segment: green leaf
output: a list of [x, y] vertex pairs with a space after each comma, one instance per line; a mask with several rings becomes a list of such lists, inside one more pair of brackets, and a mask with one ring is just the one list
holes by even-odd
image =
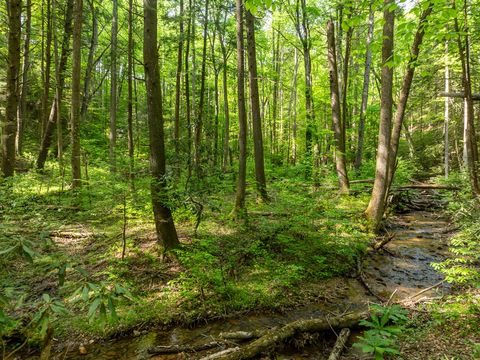
[[90, 305], [87, 316], [90, 318], [92, 318], [100, 304], [102, 303], [102, 305], [103, 305], [102, 301], [100, 297], [96, 297], [98, 298], [95, 298], [91, 305]]

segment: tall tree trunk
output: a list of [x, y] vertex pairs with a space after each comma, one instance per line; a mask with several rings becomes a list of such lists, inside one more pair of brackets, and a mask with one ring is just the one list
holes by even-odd
[[109, 139], [109, 150], [110, 170], [112, 173], [116, 172], [116, 158], [115, 153], [116, 149], [117, 129], [117, 43], [118, 21], [118, 0], [113, 0], [113, 11], [111, 33], [111, 49], [110, 58], [111, 62], [110, 67], [111, 67], [110, 72], [111, 79], [110, 88], [110, 116]]
[[208, 23], [208, 16], [209, 0], [205, 0], [204, 19], [203, 43], [202, 58], [201, 80], [200, 91], [200, 97], [199, 102], [198, 113], [196, 121], [195, 132], [195, 169], [197, 177], [201, 178], [201, 141], [203, 122], [204, 111], [205, 95], [206, 66], [207, 37]]
[[260, 113], [259, 93], [258, 84], [256, 57], [254, 18], [250, 11], [246, 10], [247, 47], [248, 59], [250, 93], [252, 118], [254, 149], [255, 170], [256, 184], [257, 190], [260, 200], [267, 202], [269, 201], [267, 193], [265, 172], [264, 165], [264, 155], [261, 120]]
[[98, 45], [98, 27], [97, 12], [93, 0], [89, 0], [89, 5], [92, 18], [92, 30], [87, 62], [84, 79], [82, 99], [80, 115], [82, 120], [85, 119], [91, 95], [90, 94], [90, 83], [92, 75], [94, 68], [94, 57], [96, 49]]
[[73, 31], [72, 58], [71, 111], [71, 118], [70, 122], [71, 134], [71, 160], [72, 182], [72, 187], [73, 189], [81, 187], [81, 164], [80, 141], [80, 102], [81, 68], [81, 41], [82, 31], [83, 9], [83, 0], [75, 0], [74, 11], [73, 15], [74, 21]]
[[[467, 123], [466, 130], [467, 134], [466, 138], [467, 158], [467, 162], [472, 191], [472, 193], [476, 196], [480, 195], [480, 190], [476, 166], [476, 150], [477, 148], [474, 124], [474, 109], [472, 96], [469, 51], [469, 44], [467, 10], [467, 4], [466, 0], [464, 2], [464, 22], [465, 20], [463, 31], [465, 38], [463, 42], [457, 18], [454, 19], [455, 30], [457, 34], [457, 40], [462, 69], [462, 82], [464, 89], [464, 96], [466, 104], [466, 115]], [[452, 2], [454, 9], [455, 7], [455, 1]]]
[[292, 152], [291, 161], [293, 165], [296, 165], [297, 155], [297, 85], [298, 69], [299, 65], [297, 48], [294, 51], [294, 72], [293, 76], [292, 85], [291, 103], [293, 106], [293, 113], [292, 136]]
[[[444, 170], [445, 178], [448, 179], [449, 175], [449, 129], [450, 107], [450, 99], [447, 97], [445, 97], [444, 104]], [[447, 94], [450, 90], [450, 72], [449, 67], [448, 44], [448, 39], [445, 45], [445, 87], [444, 89]]]
[[[63, 179], [64, 172], [63, 153], [63, 128], [61, 118], [60, 101], [62, 89], [60, 87], [60, 63], [58, 45], [57, 22], [57, 18], [54, 14], [53, 21], [53, 25], [54, 31], [53, 35], [54, 47], [55, 77], [55, 94], [53, 104], [51, 105], [55, 107], [56, 118], [53, 122], [57, 124], [57, 154], [60, 167], [60, 171]], [[52, 0], [52, 12], [56, 15], [56, 9], [57, 5], [56, 0]], [[46, 123], [50, 125], [50, 122]]]
[[374, 12], [372, 2], [370, 2], [369, 9], [369, 21], [367, 38], [366, 45], [365, 64], [363, 84], [362, 96], [360, 112], [359, 118], [358, 133], [357, 148], [355, 162], [355, 169], [358, 173], [361, 167], [362, 161], [364, 140], [365, 124], [365, 120], [368, 103], [368, 97], [370, 77], [370, 71], [372, 59], [372, 55], [371, 44], [373, 38], [374, 22]]
[[31, 0], [27, 0], [26, 7], [24, 41], [23, 63], [21, 76], [22, 78], [17, 117], [17, 129], [15, 143], [16, 155], [22, 155], [23, 149], [23, 135], [27, 111], [26, 110], [26, 105], [29, 83], [29, 78], [28, 74], [30, 66], [30, 46], [31, 24], [31, 10], [32, 4]]
[[74, 0], [67, 0], [65, 8], [65, 15], [61, 55], [58, 70], [58, 74], [55, 76], [58, 78], [57, 85], [56, 97], [52, 103], [50, 113], [43, 137], [36, 163], [37, 169], [43, 169], [45, 164], [51, 142], [54, 129], [57, 121], [60, 117], [57, 113], [59, 111], [62, 97], [65, 80], [65, 73], [68, 61], [68, 57], [70, 52], [70, 38], [72, 34], [72, 30], [73, 8]]
[[220, 43], [221, 47], [223, 64], [222, 69], [223, 79], [222, 83], [223, 91], [223, 97], [224, 113], [225, 123], [224, 127], [223, 148], [223, 152], [222, 171], [226, 173], [228, 166], [229, 149], [230, 127], [229, 107], [228, 100], [228, 84], [227, 80], [228, 78], [227, 74], [228, 69], [227, 64], [228, 59], [226, 47], [225, 42], [225, 35], [224, 35], [226, 24], [226, 19], [227, 11], [225, 14], [222, 32], [219, 28]]
[[334, 24], [331, 19], [327, 24], [328, 57], [330, 80], [332, 118], [335, 137], [336, 148], [335, 152], [336, 164], [336, 169], [339, 182], [339, 190], [341, 194], [349, 194], [349, 183], [346, 166], [344, 137], [342, 131], [340, 101], [338, 78], [337, 60], [335, 39]]
[[[192, 0], [189, 0], [189, 18], [187, 28], [187, 38], [185, 54], [185, 87], [186, 109], [186, 118], [187, 140], [187, 177], [190, 178], [192, 173], [191, 154], [192, 136], [191, 123], [192, 105], [190, 99], [190, 93], [189, 70], [189, 58], [192, 29], [193, 15]], [[193, 88], [193, 81], [192, 86]]]
[[245, 98], [245, 71], [244, 48], [243, 10], [243, 0], [236, 0], [236, 33], [237, 55], [237, 102], [238, 110], [239, 132], [238, 141], [239, 139], [239, 169], [237, 182], [235, 206], [234, 211], [234, 216], [238, 218], [246, 217], [245, 199], [246, 195], [246, 169], [247, 147], [247, 122]]
[[371, 227], [377, 231], [383, 216], [385, 205], [385, 196], [388, 185], [387, 185], [389, 162], [389, 157], [391, 133], [392, 111], [393, 100], [392, 97], [393, 75], [393, 68], [389, 63], [393, 55], [393, 46], [395, 10], [392, 7], [394, 0], [384, 0], [384, 24], [383, 28], [381, 88], [381, 106], [379, 131], [375, 178], [371, 199], [365, 213], [367, 218], [370, 222]]
[[133, 0], [128, 0], [128, 38], [127, 61], [127, 83], [128, 87], [127, 108], [127, 125], [128, 143], [129, 165], [129, 173], [130, 179], [133, 183], [134, 171], [134, 145], [133, 122], [133, 53], [134, 49], [133, 36]]
[[184, 32], [184, 5], [183, 0], [180, 0], [179, 19], [179, 34], [177, 56], [176, 82], [175, 95], [174, 123], [174, 144], [177, 163], [176, 165], [177, 169], [176, 177], [180, 177], [180, 171], [181, 167], [179, 163], [180, 157], [180, 115], [181, 93], [181, 86], [182, 70], [183, 66], [182, 64], [183, 54]]
[[429, 16], [433, 9], [433, 3], [431, 0], [428, 6], [422, 13], [410, 52], [410, 57], [407, 65], [407, 69], [404, 78], [395, 114], [390, 144], [388, 178], [387, 185], [386, 196], [388, 193], [394, 177], [396, 161], [402, 126], [412, 82], [421, 45], [423, 41], [425, 25]]
[[45, 136], [45, 131], [49, 117], [48, 108], [49, 102], [50, 80], [51, 58], [52, 31], [52, 23], [51, 0], [46, 0], [47, 7], [45, 16], [47, 21], [46, 40], [45, 50], [44, 54], [45, 58], [44, 71], [43, 94], [42, 97], [42, 135]]
[[6, 99], [5, 119], [3, 123], [2, 142], [2, 172], [4, 177], [8, 177], [13, 176], [15, 168], [15, 144], [18, 98], [18, 76], [20, 65], [20, 48], [21, 26], [21, 10], [22, 4], [21, 0], [11, 0], [7, 2], [8, 24], [8, 47], [7, 70]]
[[[350, 26], [347, 31], [345, 41], [345, 47], [344, 62], [341, 85], [342, 83], [342, 89], [340, 90], [341, 96], [342, 111], [341, 112], [341, 128], [342, 132], [341, 133], [342, 139], [341, 143], [342, 147], [341, 150], [345, 155], [346, 149], [346, 129], [349, 127], [348, 104], [347, 94], [348, 90], [348, 79], [350, 64], [350, 59], [351, 47], [353, 32], [353, 28], [354, 27]], [[350, 6], [350, 11], [348, 17], [349, 20], [352, 15], [353, 10]]]
[[166, 200], [167, 196], [165, 187], [166, 185], [165, 175], [166, 171], [165, 158], [164, 135], [162, 108], [162, 97], [159, 70], [159, 65], [157, 47], [157, 0], [144, 0], [144, 45], [143, 49], [144, 59], [144, 65], [146, 80], [147, 104], [147, 111], [150, 145], [150, 167], [152, 176], [151, 185], [151, 194], [154, 217], [156, 229], [157, 239], [164, 248], [165, 252], [179, 245], [179, 241], [172, 216], [171, 211], [166, 204]]

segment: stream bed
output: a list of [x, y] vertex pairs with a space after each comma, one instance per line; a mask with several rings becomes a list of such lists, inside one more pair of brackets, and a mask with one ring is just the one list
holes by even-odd
[[[87, 353], [81, 356], [76, 348], [65, 354], [59, 355], [58, 359], [106, 360], [111, 359], [145, 359], [145, 350], [153, 346], [190, 345], [205, 343], [215, 340], [221, 332], [249, 331], [282, 326], [294, 320], [336, 315], [357, 310], [366, 309], [370, 303], [379, 301], [371, 296], [358, 280], [351, 278], [338, 278], [325, 280], [325, 289], [329, 289], [328, 294], [317, 303], [279, 313], [254, 313], [234, 318], [212, 321], [192, 328], [184, 327], [177, 327], [167, 331], [154, 330], [131, 337], [127, 337], [110, 341], [85, 345]], [[386, 246], [388, 253], [383, 251], [373, 252], [364, 262], [363, 270], [369, 286], [375, 293], [387, 299], [391, 297], [393, 301], [404, 299], [410, 297], [442, 280], [442, 275], [435, 271], [430, 264], [444, 260], [448, 253], [449, 225], [447, 219], [438, 216], [435, 212], [425, 211], [413, 211], [392, 217], [388, 230], [396, 235]], [[315, 340], [312, 345], [302, 346], [301, 340], [294, 340], [280, 348], [276, 354], [276, 359], [326, 359], [335, 340], [334, 333], [330, 336], [322, 336]], [[176, 359], [199, 358], [206, 356], [209, 352], [192, 354], [159, 355], [151, 357], [156, 360], [167, 359]], [[434, 297], [449, 292], [448, 284], [444, 284], [422, 294], [418, 297]], [[211, 353], [220, 350], [210, 350]]]

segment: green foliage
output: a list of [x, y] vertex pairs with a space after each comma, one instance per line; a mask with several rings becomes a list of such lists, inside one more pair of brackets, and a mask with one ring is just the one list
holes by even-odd
[[398, 335], [404, 330], [404, 326], [408, 319], [407, 316], [408, 312], [398, 305], [384, 307], [374, 304], [371, 308], [371, 316], [370, 320], [362, 320], [359, 324], [368, 328], [355, 344], [353, 346], [360, 348], [363, 352], [373, 354], [376, 360], [384, 359], [385, 355], [399, 354], [395, 341]]

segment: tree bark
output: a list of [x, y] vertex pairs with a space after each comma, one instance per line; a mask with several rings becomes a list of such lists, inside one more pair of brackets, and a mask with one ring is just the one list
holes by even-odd
[[110, 115], [109, 138], [109, 151], [110, 171], [115, 174], [116, 170], [116, 155], [115, 157], [117, 134], [117, 43], [118, 21], [118, 0], [113, 0], [113, 12], [112, 17], [110, 59], [111, 60], [110, 67], [110, 74], [111, 78], [110, 89]]
[[134, 145], [133, 122], [133, 53], [134, 49], [133, 36], [133, 0], [128, 0], [128, 38], [127, 61], [127, 83], [128, 88], [127, 107], [127, 125], [128, 143], [129, 165], [129, 169], [130, 179], [133, 184], [134, 172]]
[[410, 52], [410, 57], [407, 65], [407, 69], [404, 78], [395, 114], [390, 144], [387, 178], [388, 179], [387, 184], [386, 195], [387, 195], [392, 183], [395, 171], [395, 167], [402, 126], [406, 109], [408, 99], [413, 79], [417, 61], [420, 50], [420, 45], [422, 44], [425, 31], [425, 27], [427, 20], [433, 9], [433, 2], [430, 1], [427, 8], [422, 13]]
[[236, 33], [237, 55], [237, 101], [238, 111], [239, 133], [238, 139], [239, 143], [239, 169], [237, 183], [235, 205], [233, 213], [234, 217], [241, 218], [246, 216], [245, 200], [246, 194], [246, 168], [247, 146], [247, 123], [245, 97], [245, 71], [244, 48], [243, 10], [243, 0], [236, 0]]
[[8, 24], [8, 46], [7, 69], [6, 99], [5, 120], [3, 121], [2, 144], [2, 172], [4, 177], [9, 177], [14, 175], [15, 167], [15, 141], [17, 122], [18, 90], [18, 76], [20, 65], [20, 48], [21, 26], [21, 14], [22, 0], [11, 0], [7, 2]]
[[256, 185], [258, 196], [261, 201], [268, 202], [269, 200], [267, 192], [264, 164], [264, 155], [261, 120], [260, 113], [259, 92], [258, 85], [256, 57], [255, 32], [254, 25], [254, 17], [248, 9], [246, 12], [247, 44], [249, 76], [250, 94], [252, 117], [253, 136], [254, 146], [255, 174], [256, 180]]
[[89, 0], [89, 5], [92, 18], [92, 30], [87, 62], [84, 79], [82, 99], [80, 116], [83, 121], [85, 119], [91, 95], [90, 94], [90, 83], [92, 75], [94, 68], [94, 57], [96, 49], [98, 45], [98, 27], [97, 12], [93, 0]]
[[394, 0], [384, 0], [384, 21], [383, 32], [382, 55], [381, 94], [381, 102], [380, 121], [376, 165], [375, 180], [370, 201], [365, 213], [367, 218], [370, 222], [371, 227], [377, 231], [383, 216], [385, 205], [385, 196], [388, 185], [389, 154], [390, 148], [392, 113], [392, 109], [393, 101], [392, 97], [393, 75], [393, 67], [391, 63], [393, 54], [394, 21], [395, 17], [394, 11], [392, 7]]
[[[464, 90], [464, 95], [466, 107], [466, 131], [467, 135], [465, 140], [467, 152], [467, 163], [472, 192], [476, 197], [480, 194], [480, 190], [476, 166], [476, 138], [474, 124], [474, 111], [471, 84], [471, 79], [469, 55], [469, 41], [467, 19], [467, 5], [465, 0], [464, 5], [464, 20], [465, 22], [463, 30], [465, 41], [462, 41], [457, 16], [454, 20], [455, 29], [457, 36], [458, 49], [462, 67], [462, 82]], [[455, 9], [455, 2], [451, 2], [454, 9]]]
[[72, 58], [71, 111], [71, 118], [70, 123], [71, 131], [70, 135], [71, 139], [71, 160], [72, 182], [72, 187], [73, 189], [81, 187], [81, 164], [80, 141], [80, 111], [81, 55], [81, 42], [83, 15], [83, 0], [75, 0], [73, 17], [74, 21], [73, 31]]
[[[184, 30], [184, 5], [183, 0], [180, 0], [179, 19], [179, 34], [177, 54], [177, 61], [175, 93], [174, 125], [174, 144], [177, 163], [179, 162], [180, 158], [180, 115], [181, 93], [181, 88], [182, 70], [183, 66], [182, 62], [183, 56]], [[180, 164], [177, 164], [177, 171], [176, 173], [177, 177], [180, 177], [180, 171], [181, 167]]]
[[45, 136], [46, 127], [49, 119], [48, 107], [49, 101], [50, 82], [51, 56], [52, 32], [52, 19], [51, 4], [51, 0], [46, 0], [47, 4], [45, 18], [46, 16], [47, 23], [46, 40], [44, 56], [45, 56], [44, 73], [43, 91], [42, 98], [42, 135]]
[[370, 77], [370, 71], [372, 59], [372, 55], [371, 44], [373, 38], [374, 22], [374, 14], [373, 5], [370, 1], [369, 10], [369, 21], [367, 39], [366, 44], [365, 65], [364, 74], [362, 95], [358, 129], [358, 133], [357, 148], [355, 162], [355, 169], [358, 173], [361, 167], [362, 161], [364, 140], [365, 124], [366, 113], [368, 104], [368, 97]]
[[[193, 15], [192, 0], [189, 0], [189, 19], [187, 27], [187, 38], [185, 54], [185, 90], [186, 112], [186, 119], [187, 141], [187, 176], [188, 180], [191, 176], [192, 172], [191, 153], [192, 137], [191, 123], [192, 105], [190, 99], [190, 94], [189, 69], [189, 59], [192, 28]], [[192, 81], [192, 88], [194, 85]]]
[[17, 129], [15, 143], [16, 155], [22, 155], [23, 151], [23, 137], [25, 122], [27, 114], [26, 108], [27, 102], [27, 98], [29, 87], [29, 74], [28, 74], [30, 66], [30, 47], [31, 25], [31, 10], [32, 4], [31, 0], [27, 0], [26, 5], [24, 40], [23, 63], [21, 76], [22, 78], [18, 108], [17, 119]]
[[228, 166], [229, 149], [230, 127], [229, 105], [228, 102], [228, 85], [227, 80], [228, 70], [227, 63], [228, 59], [226, 46], [225, 41], [225, 34], [227, 10], [225, 12], [223, 26], [222, 30], [218, 29], [220, 40], [220, 44], [222, 53], [223, 65], [222, 69], [223, 77], [222, 85], [223, 87], [223, 96], [224, 114], [225, 122], [224, 129], [223, 148], [223, 152], [222, 171], [226, 173]]
[[74, 0], [68, 0], [65, 7], [65, 15], [61, 55], [58, 70], [58, 74], [55, 76], [58, 78], [56, 95], [51, 107], [50, 113], [43, 137], [36, 163], [37, 169], [43, 169], [48, 153], [49, 148], [51, 144], [53, 132], [59, 116], [58, 111], [59, 111], [62, 97], [65, 80], [65, 73], [68, 61], [68, 57], [70, 52], [70, 38], [72, 34], [72, 30], [73, 8]]
[[345, 155], [345, 149], [341, 118], [340, 102], [338, 78], [337, 61], [334, 28], [334, 24], [331, 19], [327, 24], [328, 57], [329, 70], [330, 76], [331, 107], [332, 111], [332, 118], [335, 137], [336, 148], [335, 152], [336, 164], [336, 169], [339, 182], [339, 190], [341, 194], [348, 194], [349, 190], [349, 183], [346, 166]]
[[167, 196], [165, 187], [166, 183], [165, 175], [166, 175], [163, 119], [162, 110], [162, 99], [157, 48], [157, 0], [144, 0], [144, 46], [143, 50], [144, 58], [144, 66], [146, 79], [147, 101], [147, 111], [150, 145], [150, 168], [152, 176], [151, 185], [151, 194], [154, 217], [156, 229], [157, 239], [164, 248], [164, 253], [179, 245], [179, 241], [172, 216], [171, 211], [166, 204]]
[[200, 178], [202, 177], [201, 161], [201, 141], [203, 122], [204, 111], [205, 95], [206, 66], [207, 37], [208, 23], [208, 18], [209, 0], [205, 0], [204, 19], [203, 41], [202, 60], [200, 95], [198, 113], [195, 126], [195, 169], [197, 177]]

